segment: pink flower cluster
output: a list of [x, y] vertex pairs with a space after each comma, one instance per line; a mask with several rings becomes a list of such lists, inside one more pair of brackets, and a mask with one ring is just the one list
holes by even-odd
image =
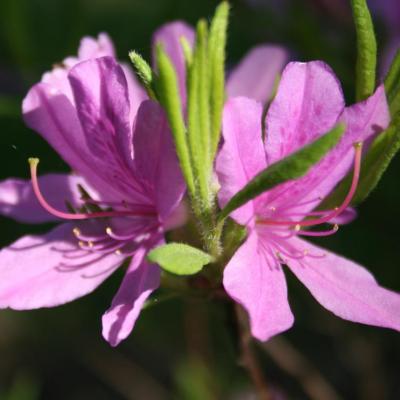
[[[130, 334], [146, 298], [160, 285], [160, 268], [145, 259], [149, 250], [164, 242], [164, 232], [185, 223], [185, 210], [182, 204], [185, 189], [166, 116], [159, 104], [148, 98], [129, 67], [117, 61], [112, 43], [106, 34], [100, 34], [97, 39], [83, 38], [77, 57], [67, 58], [29, 91], [23, 103], [23, 115], [28, 126], [41, 134], [70, 166], [73, 174], [50, 174], [37, 177], [36, 164], [32, 164], [32, 182], [10, 178], [0, 184], [0, 212], [21, 222], [36, 223], [65, 221], [43, 236], [24, 236], [0, 252], [0, 308], [23, 310], [60, 305], [90, 293], [122, 265], [125, 259], [130, 260], [122, 283], [103, 319], [103, 336], [114, 346]], [[272, 46], [261, 46], [252, 50], [230, 74], [226, 85], [228, 98], [223, 115], [223, 143], [216, 162], [216, 172], [220, 183], [219, 200], [221, 207], [257, 173], [314, 140], [341, 121], [346, 123], [346, 132], [337, 146], [303, 178], [285, 183], [247, 203], [230, 215], [236, 222], [247, 227], [248, 237], [229, 262], [224, 273], [223, 284], [227, 293], [248, 310], [253, 336], [264, 341], [293, 325], [293, 318], [288, 301], [283, 266], [287, 266], [323, 306], [343, 319], [400, 330], [400, 295], [378, 286], [372, 275], [360, 266], [303, 240], [300, 236], [322, 236], [336, 233], [338, 223], [348, 222], [355, 214], [348, 206], [357, 184], [361, 157], [359, 142], [367, 142], [387, 127], [390, 119], [384, 90], [382, 86], [364, 102], [346, 108], [339, 82], [328, 66], [321, 62], [288, 63], [285, 50]], [[185, 23], [177, 22], [162, 27], [154, 36], [153, 43], [162, 42], [174, 65], [179, 78], [181, 97], [185, 101], [185, 65], [180, 43], [182, 35], [193, 45], [194, 33]], [[321, 201], [353, 167], [354, 171], [353, 185], [344, 203], [334, 210], [314, 211]], [[263, 121], [263, 106], [271, 99], [276, 78], [282, 72], [282, 77], [276, 94]], [[327, 223], [333, 225], [328, 231], [314, 231], [305, 228]], [[66, 201], [76, 212], [68, 212]]]

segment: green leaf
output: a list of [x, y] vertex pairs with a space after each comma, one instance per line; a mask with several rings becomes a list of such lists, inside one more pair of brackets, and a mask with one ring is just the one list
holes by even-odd
[[[367, 154], [362, 162], [361, 169], [361, 173], [356, 192], [350, 204], [357, 205], [366, 199], [378, 184], [384, 172], [389, 165], [391, 160], [400, 148], [400, 120], [399, 115], [392, 123], [388, 129], [377, 136], [371, 145]], [[352, 177], [350, 173], [339, 185], [335, 191], [322, 202], [318, 209], [327, 209], [335, 207], [342, 203], [349, 189]]]
[[310, 144], [306, 146], [289, 156], [271, 165], [254, 177], [244, 188], [234, 195], [218, 216], [219, 221], [223, 220], [233, 211], [262, 193], [274, 187], [287, 181], [299, 178], [306, 174], [312, 166], [321, 160], [327, 152], [335, 146], [341, 137], [345, 130], [344, 124], [337, 124], [333, 129]]
[[141, 82], [147, 91], [150, 97], [154, 99], [155, 97], [154, 92], [152, 88], [153, 80], [153, 74], [152, 70], [150, 66], [144, 59], [140, 54], [135, 51], [130, 51], [129, 56], [134, 67]]
[[209, 101], [209, 83], [207, 65], [207, 48], [208, 46], [207, 41], [208, 31], [206, 21], [200, 20], [197, 26], [196, 44], [194, 52], [192, 65], [188, 72], [188, 135], [190, 152], [193, 168], [203, 205], [208, 204], [209, 194], [209, 178], [211, 171], [211, 166], [209, 163], [209, 120], [210, 116]]
[[225, 53], [227, 37], [227, 30], [229, 14], [229, 5], [227, 1], [223, 1], [217, 8], [213, 19], [211, 23], [209, 41], [209, 62], [211, 89], [211, 155], [211, 164], [215, 156], [219, 142], [221, 130], [221, 124], [223, 108], [225, 97]]
[[390, 107], [391, 115], [394, 116], [400, 111], [400, 50], [398, 50], [387, 75], [384, 82], [385, 88], [386, 93], [388, 101]]
[[212, 261], [212, 257], [206, 253], [189, 245], [180, 243], [170, 243], [156, 248], [149, 253], [147, 257], [150, 262], [157, 263], [160, 267], [169, 272], [178, 275], [192, 275], [198, 273], [204, 266]]
[[377, 51], [377, 46], [372, 19], [368, 7], [366, 0], [351, 0], [354, 21], [356, 30], [357, 40], [357, 53], [356, 76], [356, 95], [357, 101], [363, 100], [370, 96], [375, 91], [376, 77]]
[[177, 153], [182, 171], [190, 194], [195, 197], [195, 188], [193, 172], [190, 157], [186, 134], [186, 129], [182, 112], [182, 107], [179, 90], [178, 82], [175, 70], [168, 56], [163, 49], [161, 45], [158, 45], [156, 50], [157, 60], [158, 74], [155, 78], [155, 85], [156, 93], [161, 104], [165, 109], [174, 139]]

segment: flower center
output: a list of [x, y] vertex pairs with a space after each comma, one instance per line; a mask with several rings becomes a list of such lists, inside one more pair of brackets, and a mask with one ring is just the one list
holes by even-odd
[[[149, 239], [151, 235], [160, 228], [156, 213], [152, 207], [144, 205], [136, 205], [125, 202], [115, 202], [97, 201], [90, 198], [90, 196], [83, 201], [81, 210], [88, 210], [93, 209], [93, 212], [85, 212], [69, 213], [58, 210], [51, 206], [44, 197], [40, 189], [37, 176], [37, 166], [40, 160], [36, 158], [30, 158], [29, 160], [32, 184], [34, 193], [42, 207], [54, 216], [67, 220], [86, 220], [106, 218], [114, 218], [129, 217], [134, 223], [123, 226], [118, 225], [118, 229], [104, 224], [104, 228], [98, 229], [105, 221], [99, 221], [94, 228], [94, 234], [82, 233], [81, 228], [77, 227], [73, 228], [73, 233], [78, 241], [79, 249], [77, 254], [64, 255], [66, 259], [71, 258], [80, 258], [79, 250], [82, 254], [92, 253], [96, 253], [100, 255], [105, 255], [113, 253], [127, 257], [133, 254], [140, 243]], [[124, 207], [124, 210], [109, 210], [103, 211], [100, 206], [113, 207]]]

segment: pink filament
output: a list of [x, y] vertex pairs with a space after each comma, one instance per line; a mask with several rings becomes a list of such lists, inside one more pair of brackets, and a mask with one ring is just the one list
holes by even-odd
[[[264, 219], [259, 221], [260, 224], [275, 225], [291, 226], [295, 225], [306, 226], [312, 226], [321, 224], [326, 223], [340, 214], [345, 210], [350, 203], [354, 195], [358, 185], [360, 173], [361, 165], [362, 147], [362, 143], [360, 142], [354, 145], [355, 150], [354, 167], [353, 177], [350, 189], [346, 197], [340, 207], [333, 210], [323, 217], [316, 219], [300, 221], [282, 220], [276, 220]], [[311, 235], [311, 232], [308, 232], [308, 236], [318, 236], [316, 235]]]
[[70, 220], [83, 220], [93, 218], [115, 217], [134, 216], [153, 216], [157, 215], [153, 212], [145, 211], [140, 212], [126, 211], [110, 211], [87, 213], [75, 213], [77, 214], [63, 212], [56, 209], [51, 206], [45, 199], [40, 190], [37, 177], [37, 166], [40, 160], [35, 158], [30, 158], [29, 160], [32, 184], [35, 195], [43, 208], [53, 215], [60, 218]]

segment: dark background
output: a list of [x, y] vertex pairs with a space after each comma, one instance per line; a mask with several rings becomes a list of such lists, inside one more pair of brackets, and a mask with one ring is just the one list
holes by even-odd
[[[250, 382], [240, 364], [236, 334], [228, 305], [199, 300], [169, 300], [143, 312], [132, 335], [115, 350], [101, 339], [100, 317], [109, 304], [121, 278], [117, 273], [92, 295], [61, 307], [28, 312], [0, 311], [0, 400], [129, 399], [182, 399], [195, 400], [252, 398]], [[107, 31], [113, 39], [120, 59], [127, 60], [128, 51], [134, 49], [149, 58], [151, 33], [161, 24], [174, 19], [184, 19], [193, 25], [199, 17], [210, 18], [217, 2], [209, 0], [0, 0], [0, 180], [11, 176], [28, 177], [27, 158], [31, 155], [41, 157], [41, 172], [68, 170], [55, 152], [36, 134], [24, 126], [20, 113], [21, 101], [27, 91], [51, 65], [76, 52], [81, 37]], [[375, 400], [400, 398], [400, 346], [397, 332], [354, 324], [337, 319], [319, 306], [288, 273], [290, 301], [297, 320], [292, 330], [256, 349], [267, 379], [279, 399], [356, 399]], [[303, 60], [321, 59], [329, 63], [341, 79], [349, 104], [354, 100], [355, 38], [347, 1], [294, 0], [290, 1], [233, 1], [228, 48], [228, 68], [236, 63], [250, 47], [265, 42], [282, 44], [291, 51], [292, 59]], [[399, 241], [400, 203], [400, 158], [392, 163], [377, 189], [359, 209], [359, 218], [334, 236], [323, 240], [323, 245], [368, 267], [383, 286], [400, 291]], [[0, 217], [0, 245], [7, 245], [26, 232], [45, 232], [50, 226], [25, 226]], [[376, 15], [376, 26], [382, 55], [391, 33], [381, 16]]]

